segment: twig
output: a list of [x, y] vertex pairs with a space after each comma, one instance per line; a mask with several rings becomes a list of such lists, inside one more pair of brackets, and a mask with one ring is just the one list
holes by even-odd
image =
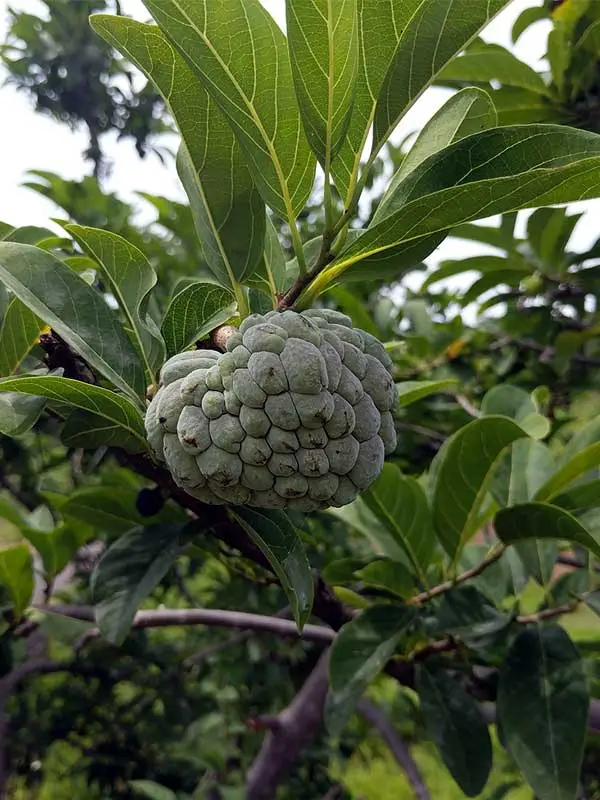
[[328, 651], [326, 651], [290, 705], [277, 715], [277, 720], [266, 735], [261, 748], [248, 773], [246, 781], [246, 800], [271, 800], [276, 796], [276, 791], [304, 750], [315, 737], [322, 719], [329, 685], [328, 672]]
[[456, 577], [455, 579], [446, 581], [436, 586], [429, 590], [414, 596], [406, 601], [408, 605], [418, 606], [435, 598], [449, 591], [456, 586], [482, 574], [488, 567], [500, 559], [504, 553], [506, 549], [505, 545], [500, 545], [490, 552], [492, 553], [478, 565], [467, 570]]
[[576, 598], [575, 600], [555, 607], [541, 610], [541, 611], [526, 615], [519, 615], [516, 619], [518, 623], [523, 624], [537, 623], [563, 615], [575, 611], [583, 600], [583, 598]]
[[455, 398], [459, 405], [471, 416], [475, 418], [479, 418], [481, 416], [481, 412], [471, 404], [469, 400], [465, 396], [461, 394], [456, 394]]
[[430, 794], [417, 765], [408, 747], [382, 710], [367, 698], [363, 697], [357, 705], [357, 711], [377, 730], [388, 746], [395, 759], [406, 775], [412, 787], [416, 800], [430, 800]]
[[[293, 621], [243, 612], [215, 609], [185, 609], [183, 610], [160, 610], [140, 611], [135, 615], [132, 627], [136, 629], [143, 629], [160, 627], [201, 625], [267, 632], [281, 636], [295, 638], [320, 644], [330, 644], [335, 637], [335, 632], [331, 629], [311, 624], [305, 625], [301, 633]], [[56, 604], [35, 606], [38, 610], [84, 621], [94, 621], [94, 608], [87, 606]]]
[[412, 432], [421, 435], [441, 444], [446, 440], [446, 436], [430, 428], [420, 425], [397, 420], [395, 423], [397, 429]]
[[[577, 569], [588, 569], [587, 565], [578, 560], [576, 557], [566, 554], [559, 554], [557, 559], [557, 563], [567, 566], [570, 566]], [[596, 572], [600, 572], [600, 565], [594, 564], [592, 569]]]
[[[491, 347], [497, 348], [509, 345], [517, 346], [523, 349], [530, 350], [541, 353], [543, 362], [546, 363], [553, 359], [556, 354], [555, 348], [551, 346], [547, 346], [537, 342], [510, 337], [503, 337]], [[587, 366], [597, 367], [600, 366], [600, 359], [586, 356], [583, 354], [575, 353], [569, 357], [571, 361]]]

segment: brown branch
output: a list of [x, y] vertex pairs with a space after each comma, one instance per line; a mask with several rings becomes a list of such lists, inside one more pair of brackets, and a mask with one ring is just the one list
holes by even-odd
[[481, 412], [471, 404], [467, 397], [461, 394], [456, 394], [455, 398], [457, 402], [463, 409], [466, 413], [475, 418], [479, 418], [481, 416]]
[[[241, 632], [206, 647], [185, 659], [183, 663], [184, 667], [189, 668], [202, 664], [205, 660], [214, 655], [225, 650], [241, 645], [254, 636], [257, 631], [251, 630], [246, 630]], [[273, 618], [284, 619], [289, 619], [291, 612], [290, 607], [286, 606], [275, 614]]]
[[519, 624], [524, 624], [537, 623], [560, 616], [564, 614], [571, 613], [577, 609], [583, 598], [577, 598], [572, 601], [555, 607], [546, 609], [527, 615], [519, 615], [516, 619]]
[[446, 581], [436, 586], [429, 590], [414, 596], [406, 601], [408, 605], [419, 606], [449, 591], [456, 586], [482, 574], [488, 567], [500, 559], [504, 553], [506, 549], [505, 545], [500, 545], [495, 548], [486, 559], [485, 559], [478, 565], [467, 570], [451, 580]]
[[[578, 569], [587, 569], [588, 565], [582, 562], [575, 557], [567, 554], [559, 554], [557, 559], [557, 563], [560, 564]], [[596, 572], [600, 572], [600, 565], [594, 564], [592, 568]]]
[[261, 748], [248, 773], [246, 781], [246, 800], [273, 800], [277, 790], [305, 749], [313, 740], [316, 735], [324, 713], [325, 703], [329, 686], [328, 669], [328, 651], [326, 651], [290, 705], [277, 715], [276, 723], [272, 723]]
[[406, 775], [412, 787], [416, 800], [430, 800], [430, 795], [423, 778], [409, 748], [395, 729], [383, 711], [367, 698], [363, 697], [357, 705], [357, 710], [379, 733], [388, 746], [397, 763]]
[[[327, 646], [335, 637], [335, 632], [328, 628], [311, 624], [305, 625], [300, 634], [294, 621], [244, 612], [215, 609], [185, 609], [183, 610], [153, 610], [136, 612], [132, 626], [136, 629], [142, 629], [173, 626], [184, 626], [201, 625], [266, 632], [285, 637], [300, 639]], [[94, 609], [88, 606], [53, 604], [49, 605], [37, 605], [36, 608], [41, 611], [84, 621], [94, 621]], [[89, 631], [86, 636], [91, 636]]]

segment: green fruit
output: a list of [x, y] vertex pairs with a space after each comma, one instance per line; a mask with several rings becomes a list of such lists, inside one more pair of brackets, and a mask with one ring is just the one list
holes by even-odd
[[184, 352], [168, 360], [162, 368], [160, 386], [146, 413], [146, 429], [149, 443], [157, 458], [165, 463], [177, 484], [191, 495], [210, 504], [244, 504], [267, 508], [282, 508], [304, 512], [350, 503], [379, 476], [385, 455], [395, 451], [396, 435], [392, 413], [398, 397], [391, 373], [392, 362], [379, 340], [352, 325], [350, 318], [329, 309], [313, 309], [303, 313], [289, 311], [250, 315], [228, 341], [226, 354], [213, 351]]

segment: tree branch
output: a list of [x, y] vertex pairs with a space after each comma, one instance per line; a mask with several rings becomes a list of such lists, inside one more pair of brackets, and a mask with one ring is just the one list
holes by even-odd
[[357, 711], [377, 730], [388, 746], [395, 759], [406, 775], [413, 789], [414, 795], [417, 800], [430, 800], [430, 795], [423, 778], [415, 761], [410, 752], [409, 748], [395, 729], [383, 711], [368, 698], [362, 697], [357, 706]]
[[271, 800], [275, 797], [276, 791], [304, 750], [313, 740], [316, 735], [323, 716], [329, 684], [328, 673], [328, 651], [326, 651], [290, 705], [277, 715], [264, 739], [262, 747], [248, 773], [246, 781], [246, 800]]
[[[241, 629], [271, 633], [280, 636], [301, 639], [323, 645], [328, 645], [335, 637], [335, 632], [329, 628], [308, 624], [299, 632], [295, 622], [289, 620], [243, 612], [214, 609], [187, 609], [183, 610], [160, 610], [140, 611], [135, 614], [132, 628], [139, 629], [174, 626], [186, 626], [199, 625]], [[88, 606], [53, 604], [35, 606], [38, 610], [84, 621], [94, 621], [94, 609]]]
[[482, 574], [488, 567], [500, 559], [506, 550], [506, 545], [499, 545], [493, 549], [491, 553], [478, 565], [467, 570], [451, 580], [446, 581], [436, 586], [429, 590], [414, 596], [406, 601], [408, 605], [419, 606], [449, 591], [456, 586]]

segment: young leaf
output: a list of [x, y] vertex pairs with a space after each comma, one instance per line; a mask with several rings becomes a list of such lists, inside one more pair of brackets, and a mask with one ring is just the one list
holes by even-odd
[[435, 537], [429, 505], [424, 492], [419, 483], [413, 478], [404, 476], [394, 464], [386, 463], [378, 479], [362, 495], [363, 500], [407, 554], [416, 576], [423, 582], [425, 573], [431, 561], [435, 547]]
[[323, 167], [327, 170], [340, 148], [348, 127], [355, 89], [358, 66], [358, 22], [356, 0], [286, 0], [286, 13], [288, 44], [295, 88], [302, 119], [309, 143]]
[[125, 397], [104, 388], [57, 376], [48, 375], [46, 376], [31, 377], [25, 376], [0, 380], [0, 392], [19, 392], [66, 403], [98, 415], [119, 427], [138, 442], [139, 450], [147, 449], [143, 419], [137, 408]]
[[398, 122], [423, 91], [430, 85], [450, 59], [463, 49], [490, 20], [507, 4], [507, 0], [489, 0], [485, 3], [475, 0], [428, 0], [420, 3], [400, 37], [399, 43], [384, 80], [378, 99], [374, 119], [373, 152], [377, 152], [392, 133]]
[[[257, 186], [267, 204], [279, 215], [292, 222], [304, 205], [313, 186], [315, 162], [304, 134], [294, 93], [292, 74], [285, 37], [275, 22], [258, 0], [222, 0], [218, 3], [198, 3], [193, 0], [146, 0], [147, 7], [172, 44], [180, 51], [230, 123], [243, 150]], [[235, 43], [235, 58], [232, 58], [232, 43]]]
[[479, 88], [466, 88], [453, 95], [427, 123], [423, 128], [409, 152], [402, 162], [394, 178], [398, 182], [410, 173], [426, 159], [450, 144], [474, 133], [493, 127], [497, 124], [496, 110], [488, 93]]
[[92, 15], [91, 26], [144, 72], [164, 98], [180, 129], [184, 145], [178, 164], [181, 176], [189, 196], [204, 256], [211, 271], [224, 286], [232, 286], [232, 280], [241, 281], [252, 273], [260, 261], [265, 233], [265, 212], [264, 205], [255, 187], [241, 150], [227, 121], [203, 84], [158, 27], [123, 17]]
[[176, 560], [187, 537], [193, 524], [178, 524], [156, 525], [135, 528], [114, 542], [101, 558], [92, 574], [91, 586], [95, 609], [95, 618], [102, 635], [109, 641], [118, 645], [124, 641], [140, 604], [155, 588]]
[[449, 81], [455, 81], [473, 83], [487, 83], [498, 81], [503, 85], [525, 89], [540, 95], [548, 95], [549, 91], [540, 74], [518, 58], [509, 51], [497, 44], [486, 44], [475, 47], [452, 60], [437, 77], [440, 82]]
[[163, 341], [157, 326], [148, 313], [150, 294], [157, 281], [156, 273], [140, 250], [122, 237], [108, 231], [71, 224], [64, 227], [83, 249], [99, 266], [127, 321], [126, 328], [144, 366], [147, 383], [153, 383], [157, 373], [164, 361], [165, 350]]
[[439, 393], [456, 386], [457, 379], [442, 379], [434, 381], [406, 381], [396, 384], [398, 391], [398, 407], [404, 407], [416, 402], [430, 395]]
[[388, 660], [392, 657], [398, 644], [415, 615], [414, 609], [399, 605], [375, 605], [364, 610], [352, 621], [344, 625], [333, 642], [330, 659], [330, 675], [331, 689], [326, 708], [326, 724], [331, 735], [339, 736], [365, 690], [383, 669]]
[[538, 502], [531, 502], [500, 510], [495, 517], [495, 527], [497, 535], [506, 544], [511, 544], [529, 539], [551, 539], [564, 540], [580, 545], [600, 557], [600, 544], [578, 520], [568, 512], [554, 505]]
[[190, 346], [193, 342], [206, 336], [214, 329], [235, 315], [235, 300], [229, 291], [213, 284], [199, 282], [188, 285], [173, 298], [167, 310], [161, 326], [162, 333], [166, 344], [168, 357], [180, 352]]
[[13, 297], [9, 304], [3, 319], [0, 331], [0, 376], [8, 376], [16, 373], [24, 359], [38, 342], [40, 335], [45, 327], [45, 323], [38, 317], [17, 297]]
[[557, 625], [526, 628], [517, 636], [509, 650], [500, 673], [497, 705], [499, 721], [507, 747], [535, 794], [548, 800], [573, 800], [577, 793], [588, 712], [589, 695], [583, 661], [565, 630]]
[[123, 328], [100, 294], [86, 284], [68, 267], [48, 253], [32, 246], [3, 242], [0, 245], [0, 280], [33, 312], [54, 329], [69, 346], [85, 359], [92, 369], [96, 369], [125, 393], [138, 397], [144, 396], [146, 384], [139, 359]]
[[243, 506], [237, 506], [229, 511], [264, 554], [276, 573], [289, 600], [297, 626], [301, 630], [308, 619], [312, 609], [314, 585], [309, 563], [301, 540], [287, 515], [283, 511], [251, 508]]
[[434, 460], [430, 475], [430, 492], [434, 524], [440, 541], [447, 552], [453, 559], [457, 556], [463, 544], [474, 534], [482, 501], [489, 487], [494, 469], [503, 451], [513, 442], [527, 435], [512, 419], [499, 416], [490, 416], [477, 419], [465, 426], [446, 441]]
[[24, 543], [0, 549], [0, 585], [6, 588], [13, 602], [15, 614], [18, 618], [28, 605], [34, 589], [33, 565], [29, 547]]
[[347, 248], [313, 282], [305, 298], [315, 297], [355, 263], [378, 253], [393, 259], [396, 252], [459, 224], [485, 216], [536, 206], [594, 197], [600, 192], [600, 135], [561, 126], [533, 125], [497, 128], [467, 137], [428, 158], [398, 185], [397, 191], [386, 194], [366, 232]]
[[424, 663], [419, 665], [417, 671], [417, 686], [422, 712], [429, 735], [435, 742], [446, 766], [461, 790], [469, 797], [477, 796], [485, 787], [492, 764], [492, 747], [487, 725], [473, 697], [466, 692], [457, 679], [453, 678], [443, 669], [431, 667]]

